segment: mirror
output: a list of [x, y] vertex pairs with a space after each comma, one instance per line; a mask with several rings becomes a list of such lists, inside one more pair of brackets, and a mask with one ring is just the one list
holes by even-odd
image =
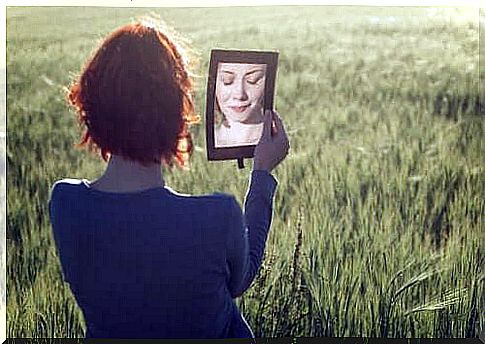
[[264, 110], [273, 108], [274, 89], [278, 54], [274, 52], [227, 50], [212, 50], [208, 81], [206, 112], [206, 135], [208, 160], [222, 160], [249, 158], [254, 156], [254, 148], [262, 135]]

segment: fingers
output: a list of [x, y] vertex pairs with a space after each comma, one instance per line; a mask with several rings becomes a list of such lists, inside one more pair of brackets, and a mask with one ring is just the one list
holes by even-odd
[[266, 110], [264, 114], [263, 132], [260, 141], [255, 149], [253, 169], [262, 169], [270, 171], [280, 163], [288, 154], [290, 148], [288, 138], [281, 118], [275, 110]]
[[271, 136], [272, 118], [272, 114], [271, 110], [265, 110], [264, 115], [263, 134], [262, 132], [261, 140], [268, 140]]
[[286, 133], [282, 120], [279, 114], [275, 111], [273, 113], [274, 123], [277, 131], [280, 137], [281, 136], [283, 138], [287, 136]]
[[284, 145], [286, 153], [288, 152], [290, 147], [288, 138], [284, 127], [283, 122], [279, 114], [275, 111], [273, 112], [274, 116], [274, 121], [277, 133], [278, 133], [278, 139], [282, 140], [284, 143]]
[[281, 130], [282, 129], [284, 130], [281, 117], [280, 116], [277, 112], [278, 111], [273, 111], [273, 116], [274, 126], [277, 131]]
[[277, 135], [278, 131], [277, 126], [276, 128], [275, 117], [275, 111], [272, 111], [271, 114], [271, 136], [273, 136]]
[[286, 155], [290, 149], [288, 138], [284, 127], [283, 122], [278, 112], [274, 110], [265, 110], [264, 117], [263, 132], [261, 137], [260, 142], [264, 142], [273, 141], [278, 142], [282, 145]]

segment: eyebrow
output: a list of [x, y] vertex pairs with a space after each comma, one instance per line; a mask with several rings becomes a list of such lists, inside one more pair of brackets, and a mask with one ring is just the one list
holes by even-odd
[[[245, 76], [259, 72], [265, 73], [264, 72], [264, 71], [265, 70], [257, 68], [259, 69], [255, 69], [250, 71], [246, 73], [245, 72]], [[222, 73], [225, 73], [233, 75], [235, 74], [235, 72], [227, 70], [222, 70]]]

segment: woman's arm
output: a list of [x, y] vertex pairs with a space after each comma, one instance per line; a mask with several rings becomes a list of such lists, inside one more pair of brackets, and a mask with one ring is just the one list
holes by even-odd
[[250, 184], [245, 200], [245, 211], [243, 217], [240, 207], [234, 199], [230, 214], [232, 215], [230, 232], [228, 236], [227, 257], [230, 273], [229, 290], [233, 298], [240, 296], [247, 290], [254, 279], [260, 267], [272, 218], [273, 202], [277, 181], [269, 172], [287, 156], [290, 146], [281, 118], [276, 111], [266, 110], [264, 120], [263, 132], [258, 144], [255, 149], [254, 161]]
[[267, 171], [259, 170], [254, 170], [251, 175], [250, 185], [245, 200], [245, 210], [243, 215], [240, 208], [235, 199], [231, 206], [231, 229], [228, 236], [227, 257], [230, 270], [230, 279], [228, 286], [232, 299], [241, 296], [250, 286], [260, 268], [272, 219], [273, 203], [277, 182], [275, 178]]

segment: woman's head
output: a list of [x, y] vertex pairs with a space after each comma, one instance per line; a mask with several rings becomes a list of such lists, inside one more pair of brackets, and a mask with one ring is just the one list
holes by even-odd
[[216, 97], [217, 105], [225, 118], [231, 122], [252, 123], [260, 123], [262, 120], [262, 113], [265, 83], [266, 64], [220, 63], [219, 62], [217, 71], [216, 92]]
[[162, 162], [171, 166], [174, 160], [181, 166], [185, 165], [192, 151], [192, 140], [188, 128], [188, 124], [197, 122], [199, 117], [194, 115], [194, 108], [192, 98], [192, 82], [187, 69], [187, 58], [173, 38], [163, 33], [161, 29], [141, 22], [137, 22], [120, 27], [107, 36], [86, 64], [79, 78], [75, 80], [68, 90], [68, 99], [77, 111], [79, 123], [87, 127], [79, 147], [88, 144], [90, 150], [100, 149], [102, 158], [106, 161], [109, 154], [116, 154], [136, 161], [145, 165]]

